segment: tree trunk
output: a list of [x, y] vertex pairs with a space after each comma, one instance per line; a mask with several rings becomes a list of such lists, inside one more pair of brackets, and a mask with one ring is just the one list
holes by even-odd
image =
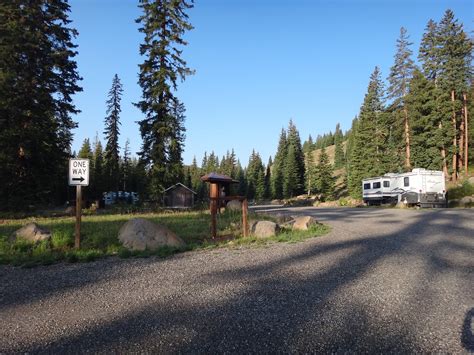
[[[464, 131], [465, 129], [464, 118], [462, 120], [459, 127], [459, 146], [458, 163], [458, 167], [461, 171], [464, 167], [464, 141], [465, 135]], [[464, 109], [463, 107], [461, 114], [464, 117]]]
[[453, 125], [453, 153], [452, 170], [453, 168], [452, 175], [452, 181], [456, 182], [457, 178], [457, 167], [458, 169], [457, 163], [458, 165], [457, 158], [457, 126], [456, 122], [455, 101], [455, 92], [453, 89], [451, 92], [451, 99], [453, 107], [452, 123]]
[[467, 96], [464, 92], [463, 96], [464, 112], [464, 166], [466, 177], [468, 174], [468, 154], [469, 142], [468, 138], [469, 136], [468, 113], [467, 100]]
[[405, 128], [405, 145], [406, 151], [405, 164], [408, 169], [411, 170], [411, 161], [410, 140], [410, 130], [408, 116], [408, 111], [405, 105], [403, 110], [405, 118], [404, 122]]

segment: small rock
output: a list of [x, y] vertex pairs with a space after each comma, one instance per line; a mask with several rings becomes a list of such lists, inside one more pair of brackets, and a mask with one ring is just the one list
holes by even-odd
[[464, 207], [468, 207], [474, 204], [474, 197], [472, 196], [465, 196], [459, 201], [460, 205]]
[[270, 221], [259, 221], [253, 225], [252, 228], [252, 234], [258, 238], [267, 238], [275, 235], [279, 232], [280, 228], [278, 224], [274, 222]]
[[292, 229], [295, 230], [308, 230], [310, 226], [314, 225], [318, 223], [313, 217], [309, 216], [300, 216], [295, 218]]
[[31, 242], [37, 242], [45, 240], [51, 240], [51, 233], [47, 228], [41, 227], [35, 223], [31, 222], [14, 232], [12, 234], [9, 239], [12, 241], [19, 239], [25, 240]]
[[473, 176], [469, 178], [468, 181], [471, 185], [474, 185], [474, 176]]
[[166, 227], [142, 218], [134, 218], [124, 224], [119, 231], [118, 239], [120, 240], [124, 247], [130, 250], [137, 250], [141, 251], [146, 250], [155, 250], [164, 246], [177, 247], [181, 247], [185, 246], [184, 241], [174, 233]]
[[73, 206], [69, 206], [65, 209], [64, 213], [68, 215], [75, 215], [75, 207]]
[[228, 202], [226, 206], [226, 209], [230, 211], [241, 211], [242, 209], [242, 204], [240, 201], [236, 200], [232, 200]]

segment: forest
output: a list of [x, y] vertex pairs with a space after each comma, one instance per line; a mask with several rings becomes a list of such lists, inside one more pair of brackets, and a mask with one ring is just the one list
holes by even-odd
[[[193, 189], [201, 200], [206, 199], [208, 192], [199, 177], [211, 171], [226, 174], [239, 181], [234, 192], [256, 201], [291, 198], [304, 194], [317, 194], [328, 200], [349, 195], [356, 199], [361, 197], [361, 180], [367, 177], [419, 168], [442, 170], [452, 183], [469, 174], [469, 166], [474, 163], [473, 91], [472, 64], [473, 41], [450, 9], [438, 21], [430, 20], [426, 25], [420, 47], [415, 54], [407, 30], [403, 26], [394, 47], [394, 61], [385, 80], [378, 66], [368, 79], [367, 90], [358, 115], [353, 119], [351, 127], [344, 132], [337, 122], [334, 132], [319, 134], [302, 142], [298, 129], [292, 119], [275, 140], [278, 144], [275, 154], [265, 163], [256, 149], [245, 161], [238, 158], [231, 147], [215, 147], [228, 150], [220, 158], [214, 151], [205, 152], [202, 162], [185, 165], [182, 158], [186, 135], [186, 110], [178, 95], [178, 83], [194, 73], [180, 54], [187, 43], [182, 36], [193, 28], [186, 11], [194, 5], [186, 0], [157, 2], [150, 0], [138, 1], [143, 15], [136, 20], [144, 37], [139, 53], [144, 59], [139, 67], [138, 83], [142, 91], [141, 100], [133, 104], [142, 112], [142, 118], [138, 123], [143, 145], [137, 156], [133, 155], [127, 142], [123, 148], [119, 146], [122, 88], [120, 77], [115, 74], [105, 105], [103, 141], [99, 135], [85, 139], [79, 152], [71, 151], [74, 130], [79, 124], [72, 119], [78, 110], [73, 101], [74, 95], [82, 90], [76, 61], [77, 45], [73, 42], [79, 33], [70, 26], [68, 2], [63, 0], [28, 2], [24, 0], [15, 0], [0, 5], [0, 158], [0, 208], [4, 210], [24, 209], [63, 204], [73, 195], [65, 185], [68, 161], [72, 156], [91, 159], [90, 185], [86, 193], [88, 199], [100, 199], [105, 191], [137, 191], [141, 199], [159, 203], [164, 189], [180, 181]], [[325, 150], [332, 146], [335, 152], [332, 160]], [[336, 189], [336, 170], [342, 187]]]

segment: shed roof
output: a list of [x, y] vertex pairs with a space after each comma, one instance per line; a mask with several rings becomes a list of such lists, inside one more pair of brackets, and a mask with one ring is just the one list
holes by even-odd
[[166, 192], [173, 189], [177, 188], [179, 186], [183, 187], [188, 190], [194, 194], [198, 194], [197, 193], [183, 184], [182, 183], [178, 183], [174, 185], [173, 185], [163, 191]]
[[201, 177], [201, 180], [205, 182], [216, 183], [220, 183], [218, 182], [225, 183], [239, 183], [239, 181], [235, 180], [230, 177], [226, 175], [220, 174], [213, 172], [211, 172]]

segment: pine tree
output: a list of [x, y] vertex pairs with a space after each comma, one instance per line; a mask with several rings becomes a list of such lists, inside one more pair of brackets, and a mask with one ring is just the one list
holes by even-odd
[[121, 166], [121, 177], [122, 181], [123, 191], [132, 191], [134, 190], [130, 190], [131, 180], [130, 182], [132, 172], [132, 168], [130, 154], [130, 141], [131, 140], [127, 139], [124, 146], [122, 163]]
[[237, 191], [237, 195], [240, 196], [245, 196], [247, 189], [247, 181], [245, 176], [245, 172], [239, 160], [237, 160], [237, 168], [236, 166], [237, 174], [237, 180], [239, 181]]
[[285, 163], [287, 154], [288, 144], [287, 140], [286, 131], [282, 128], [280, 135], [277, 151], [275, 157], [273, 166], [271, 183], [272, 193], [272, 198], [279, 199], [283, 198], [283, 183]]
[[119, 128], [120, 124], [121, 98], [123, 91], [123, 87], [117, 74], [115, 74], [112, 82], [112, 86], [108, 94], [108, 98], [106, 102], [107, 109], [106, 110], [105, 125], [104, 136], [105, 134], [106, 144], [104, 154], [104, 168], [107, 179], [107, 190], [115, 191], [118, 195], [120, 178], [119, 169], [120, 156], [119, 151], [120, 147], [118, 142], [120, 133]]
[[263, 199], [265, 191], [264, 184], [264, 172], [265, 170], [259, 153], [253, 150], [249, 159], [249, 163], [247, 167], [246, 175], [247, 185], [247, 190], [246, 195], [248, 199], [254, 199], [254, 198], [259, 200]]
[[471, 61], [473, 44], [464, 31], [462, 24], [458, 24], [451, 10], [447, 10], [439, 25], [430, 19], [422, 39], [419, 56], [425, 76], [433, 82], [437, 93], [436, 102], [436, 109], [439, 120], [439, 128], [443, 133], [443, 137], [450, 137], [451, 143], [443, 141], [444, 145], [441, 149], [441, 158], [443, 162], [443, 171], [448, 175], [448, 164], [450, 168], [452, 180], [456, 180], [461, 163], [465, 160], [466, 144], [468, 140], [466, 127], [468, 127], [468, 116], [464, 114], [468, 106], [464, 96], [468, 86], [472, 79], [472, 70]]
[[92, 176], [90, 177], [91, 183], [93, 187], [91, 193], [96, 197], [102, 197], [103, 192], [107, 191], [107, 178], [104, 169], [104, 160], [102, 144], [97, 136], [94, 144], [94, 148], [92, 164], [94, 168], [92, 172]]
[[140, 0], [140, 7], [144, 13], [135, 21], [141, 25], [139, 31], [145, 34], [144, 42], [140, 47], [140, 54], [146, 57], [144, 61], [140, 66], [139, 83], [142, 89], [142, 100], [136, 104], [146, 117], [139, 122], [143, 144], [139, 155], [144, 165], [148, 168], [150, 179], [150, 191], [154, 198], [158, 199], [165, 187], [176, 179], [177, 173], [181, 160], [182, 143], [184, 128], [179, 117], [183, 112], [182, 108], [178, 109], [175, 95], [178, 79], [183, 80], [192, 73], [181, 56], [181, 48], [187, 44], [183, 37], [185, 32], [192, 29], [185, 11], [193, 6], [185, 0]]
[[305, 165], [306, 168], [305, 173], [305, 184], [308, 196], [312, 194], [317, 189], [316, 178], [316, 166], [314, 160], [314, 151], [309, 151], [305, 156], [306, 160]]
[[462, 110], [467, 107], [463, 103], [463, 97], [472, 79], [472, 58], [473, 42], [463, 30], [463, 25], [459, 24], [452, 11], [448, 9], [439, 24], [438, 30], [439, 40], [441, 47], [439, 48], [440, 64], [439, 85], [442, 90], [450, 93], [451, 115], [451, 130], [452, 144], [451, 148], [452, 172], [452, 178], [455, 182], [457, 178], [459, 169], [462, 164], [464, 147], [464, 140], [466, 138], [464, 130], [468, 123], [462, 114]]
[[443, 163], [440, 152], [443, 147], [446, 138], [443, 130], [439, 128], [439, 117], [437, 113], [436, 101], [438, 96], [436, 87], [432, 81], [427, 80], [419, 70], [415, 70], [409, 88], [409, 93], [406, 98], [406, 103], [412, 122], [412, 130], [413, 134], [412, 147], [413, 145], [412, 158], [413, 166], [434, 170], [439, 170], [443, 168]]
[[30, 204], [60, 202], [64, 189], [64, 179], [67, 174], [67, 160], [71, 154], [72, 129], [77, 126], [70, 116], [79, 112], [72, 102], [72, 96], [82, 90], [78, 85], [79, 77], [74, 59], [77, 53], [73, 41], [78, 34], [76, 30], [69, 27], [70, 21], [68, 17], [70, 6], [65, 0], [37, 1], [15, 0], [17, 1], [3, 1], [0, 6], [0, 176], [2, 182], [0, 190], [1, 209], [24, 209]]
[[387, 92], [388, 94], [388, 98], [392, 99], [393, 114], [395, 117], [395, 123], [398, 124], [398, 117], [401, 115], [404, 129], [403, 130], [405, 157], [404, 165], [408, 171], [411, 167], [411, 142], [410, 121], [405, 102], [406, 95], [408, 94], [408, 88], [414, 68], [414, 63], [411, 57], [413, 51], [409, 48], [412, 44], [409, 40], [406, 29], [403, 26], [400, 30], [400, 36], [397, 40], [397, 51], [395, 55], [395, 60], [394, 64], [391, 68], [388, 80], [390, 84]]
[[298, 131], [292, 120], [290, 120], [287, 133], [288, 150], [285, 162], [283, 185], [283, 194], [285, 198], [296, 196], [303, 193], [305, 185], [304, 182], [305, 169], [304, 160], [304, 154], [302, 150], [301, 142]]
[[269, 199], [271, 199], [272, 196], [271, 191], [271, 181], [272, 177], [271, 172], [273, 163], [272, 161], [272, 157], [270, 156], [268, 161], [265, 173], [265, 187], [264, 198]]
[[334, 136], [335, 150], [335, 158], [334, 164], [335, 168], [340, 168], [344, 166], [345, 164], [345, 160], [343, 144], [344, 137], [342, 132], [340, 128], [340, 124], [338, 123], [337, 123]]
[[85, 138], [87, 139], [84, 139], [83, 143], [78, 153], [77, 157], [80, 158], [93, 160], [93, 154], [89, 138]]
[[354, 135], [351, 150], [350, 163], [350, 167], [348, 179], [348, 186], [350, 194], [355, 198], [361, 198], [361, 183], [363, 178], [379, 175], [386, 172], [384, 164], [384, 153], [385, 141], [388, 136], [387, 128], [381, 118], [383, 110], [383, 88], [378, 67], [377, 66], [371, 76], [368, 88], [357, 122], [356, 131], [351, 133]]
[[331, 200], [334, 198], [335, 188], [333, 172], [333, 168], [329, 161], [329, 158], [324, 147], [320, 151], [318, 166], [317, 164], [315, 175], [315, 184], [318, 192], [323, 194], [324, 198]]

